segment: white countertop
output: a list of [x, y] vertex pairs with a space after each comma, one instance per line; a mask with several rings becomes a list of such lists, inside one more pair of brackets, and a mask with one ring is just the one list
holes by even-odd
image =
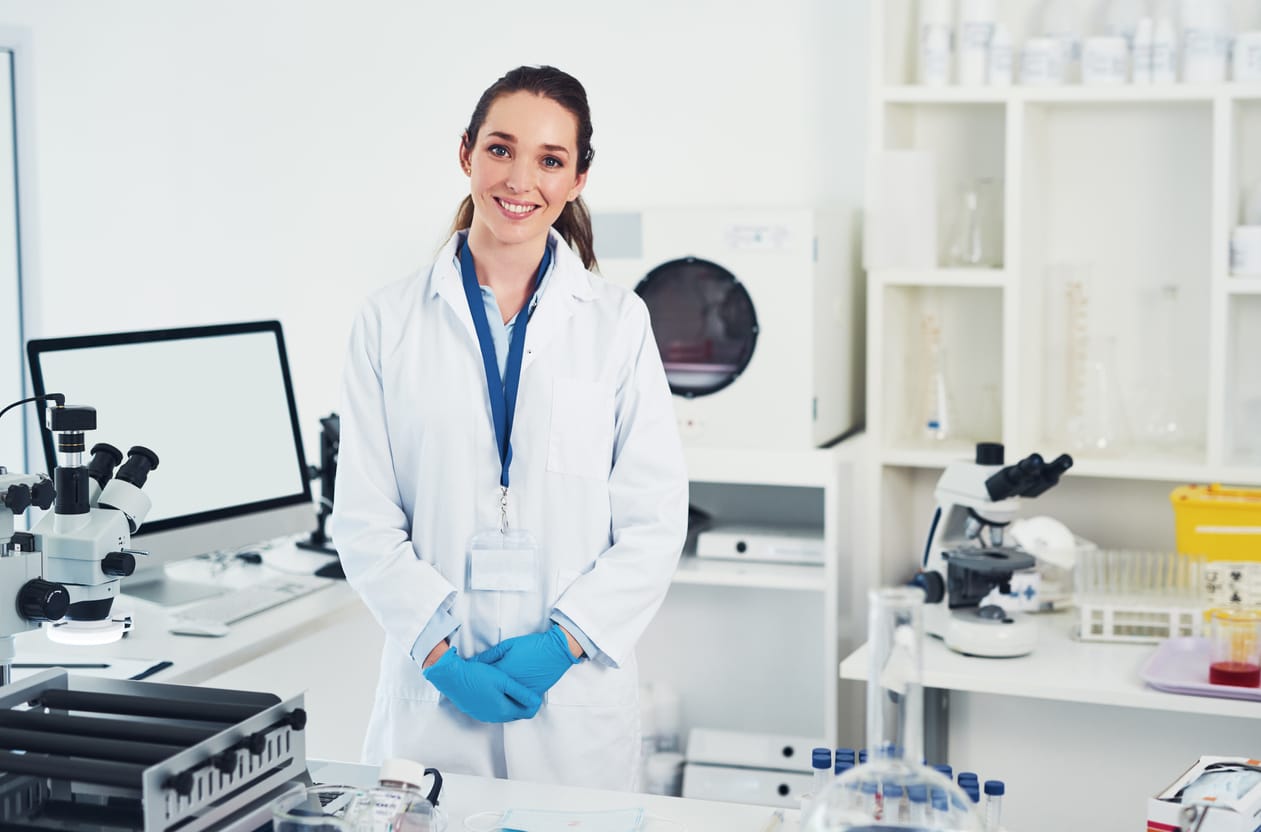
[[[172, 662], [172, 666], [147, 678], [151, 680], [179, 684], [198, 684], [293, 641], [333, 626], [353, 614], [361, 602], [344, 580], [328, 579], [328, 586], [231, 625], [229, 634], [223, 637], [178, 636], [167, 632], [173, 609], [123, 595], [116, 602], [116, 610], [129, 610], [134, 623], [130, 632], [123, 640], [102, 646], [68, 646], [50, 642], [41, 630], [16, 636], [17, 662], [26, 657], [55, 657], [70, 662], [107, 662], [112, 657]], [[207, 560], [193, 560], [174, 565], [168, 572], [185, 581], [207, 582], [226, 587], [243, 587], [262, 579], [299, 572], [308, 575], [329, 560], [283, 544], [265, 550], [263, 564], [255, 565], [236, 560], [220, 570]]]
[[[443, 773], [444, 785], [438, 804], [448, 815], [447, 832], [462, 832], [465, 817], [485, 812], [499, 813], [507, 809], [537, 809], [564, 812], [581, 812], [635, 808], [643, 808], [648, 816], [644, 832], [709, 832], [716, 829], [725, 832], [763, 832], [775, 811], [770, 807], [553, 785]], [[365, 787], [375, 785], [377, 768], [365, 765], [311, 760], [309, 768], [315, 782]], [[784, 810], [784, 821], [779, 832], [792, 832], [798, 828], [798, 810]], [[476, 828], [493, 828], [487, 823]]]
[[[1147, 687], [1138, 674], [1156, 646], [1078, 641], [1071, 636], [1076, 621], [1074, 613], [1056, 613], [1036, 616], [1039, 627], [1037, 647], [1028, 657], [997, 659], [964, 656], [947, 648], [942, 640], [927, 636], [925, 640], [923, 682], [926, 687], [961, 691], [1178, 712], [1261, 719], [1261, 702], [1169, 693]], [[865, 681], [868, 671], [867, 646], [861, 646], [840, 663], [840, 678]]]

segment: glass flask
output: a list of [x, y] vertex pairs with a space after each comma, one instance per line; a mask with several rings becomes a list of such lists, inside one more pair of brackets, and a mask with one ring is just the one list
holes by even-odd
[[839, 775], [820, 793], [800, 826], [806, 832], [865, 832], [869, 830], [980, 832], [984, 828], [979, 810], [968, 795], [943, 774], [923, 764], [924, 721], [922, 688], [923, 592], [914, 586], [876, 590], [869, 594], [869, 668], [867, 686], [867, 762]]
[[989, 178], [979, 178], [961, 186], [947, 252], [948, 265], [955, 267], [976, 268], [989, 268], [1001, 265], [1000, 226], [998, 210], [998, 191], [996, 180]]
[[1158, 288], [1151, 321], [1156, 328], [1148, 334], [1157, 341], [1148, 352], [1155, 358], [1145, 366], [1146, 383], [1141, 395], [1142, 406], [1139, 410], [1139, 430], [1143, 442], [1158, 450], [1176, 449], [1192, 441], [1181, 412], [1181, 391], [1185, 385], [1180, 385], [1176, 370], [1180, 345], [1175, 334], [1179, 331], [1179, 289], [1177, 285], [1167, 284]]

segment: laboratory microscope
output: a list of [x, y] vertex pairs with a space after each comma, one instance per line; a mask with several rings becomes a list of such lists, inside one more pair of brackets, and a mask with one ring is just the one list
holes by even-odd
[[1036, 497], [1053, 487], [1074, 462], [1066, 453], [1047, 463], [1036, 452], [1012, 465], [1004, 466], [1004, 447], [997, 443], [978, 443], [974, 462], [951, 462], [938, 480], [934, 494], [937, 506], [929, 532], [921, 571], [911, 582], [925, 590], [924, 631], [943, 639], [948, 647], [963, 654], [987, 657], [1014, 657], [1030, 653], [1036, 644], [1036, 623], [1025, 614], [1009, 612], [992, 600], [992, 593], [1008, 594], [1013, 573], [1035, 567], [1034, 557], [1021, 549], [1004, 543], [1004, 528], [1016, 517], [1021, 497]]
[[[96, 429], [95, 408], [65, 405], [62, 393], [17, 402], [8, 407], [42, 398], [55, 402], [46, 409], [46, 428], [54, 434], [59, 461], [53, 476], [8, 473], [0, 466], [0, 591], [16, 593], [16, 604], [0, 604], [0, 684], [10, 683], [9, 668], [15, 653], [15, 635], [48, 624], [48, 636], [54, 641], [79, 644], [108, 643], [122, 637], [126, 624], [111, 615], [121, 579], [134, 573], [136, 556], [147, 554], [130, 548], [130, 537], [142, 524], [152, 504], [141, 490], [150, 472], [158, 467], [158, 458], [151, 450], [137, 445], [129, 450], [125, 463], [121, 451], [103, 442], [92, 447], [89, 464], [83, 465], [85, 432]], [[43, 516], [29, 533], [15, 532], [14, 519], [32, 505], [52, 512]]]

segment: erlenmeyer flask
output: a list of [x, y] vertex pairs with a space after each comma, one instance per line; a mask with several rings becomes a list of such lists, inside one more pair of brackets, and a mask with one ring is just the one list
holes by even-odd
[[876, 590], [869, 594], [869, 667], [867, 685], [867, 731], [868, 761], [835, 778], [816, 798], [800, 827], [807, 832], [857, 832], [871, 830], [981, 832], [981, 818], [970, 798], [946, 776], [923, 764], [924, 717], [922, 692], [923, 592], [917, 586]]
[[998, 198], [996, 181], [989, 178], [979, 178], [963, 186], [960, 190], [947, 253], [948, 266], [974, 268], [997, 267], [1000, 262], [999, 224], [996, 205]]

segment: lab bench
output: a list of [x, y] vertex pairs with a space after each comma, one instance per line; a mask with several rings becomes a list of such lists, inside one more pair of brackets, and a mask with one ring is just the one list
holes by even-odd
[[[167, 632], [174, 615], [171, 609], [124, 596], [117, 604], [130, 612], [134, 624], [126, 639], [102, 646], [71, 646], [52, 643], [38, 630], [17, 636], [17, 663], [29, 657], [54, 658], [70, 663], [108, 663], [116, 659], [170, 662], [170, 666], [146, 677], [146, 681], [268, 692], [284, 697], [304, 692], [310, 721], [307, 739], [308, 755], [357, 760], [371, 709], [383, 633], [348, 583], [330, 579], [328, 586], [230, 625], [230, 632], [224, 637], [179, 636]], [[229, 589], [248, 586], [260, 580], [303, 571], [308, 574], [325, 560], [283, 545], [266, 550], [263, 566], [235, 561], [224, 567], [208, 561], [191, 561], [174, 565], [171, 570], [181, 579], [216, 583]]]
[[[1007, 827], [1027, 832], [1046, 832], [1068, 828], [1108, 830], [1144, 828], [1146, 801], [1203, 754], [1255, 756], [1261, 753], [1261, 702], [1166, 693], [1147, 687], [1138, 674], [1156, 645], [1079, 642], [1072, 636], [1077, 620], [1071, 613], [1038, 615], [1038, 646], [1027, 656], [999, 660], [958, 655], [937, 638], [926, 638], [923, 654], [926, 752], [930, 763], [944, 761], [1008, 783], [1003, 817]], [[865, 644], [840, 662], [841, 679], [866, 680], [869, 654]]]
[[[723, 830], [727, 832], [759, 832], [771, 828], [781, 832], [796, 832], [799, 828], [799, 811], [784, 810], [782, 826], [769, 826], [773, 811], [770, 807], [545, 784], [444, 773], [439, 806], [447, 813], [447, 832], [465, 829], [464, 818], [486, 812], [501, 812], [507, 809], [535, 809], [559, 812], [592, 812], [642, 807], [648, 820], [644, 828], [692, 832]], [[328, 761], [312, 760], [308, 768], [315, 782], [365, 787], [376, 785], [377, 771], [375, 766]], [[491, 828], [488, 823], [472, 828]]]

